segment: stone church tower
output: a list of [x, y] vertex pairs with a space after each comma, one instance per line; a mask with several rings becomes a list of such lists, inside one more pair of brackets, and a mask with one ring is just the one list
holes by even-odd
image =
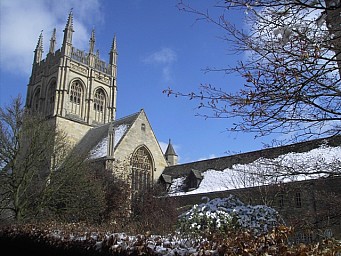
[[131, 185], [131, 189], [134, 193], [147, 187], [157, 181], [168, 164], [145, 112], [143, 109], [131, 115], [116, 120], [116, 102], [117, 86], [116, 82], [117, 68], [117, 55], [116, 38], [114, 37], [111, 49], [109, 53], [109, 64], [99, 58], [99, 51], [95, 52], [95, 31], [91, 33], [88, 52], [79, 50], [73, 46], [72, 39], [74, 31], [73, 26], [73, 15], [70, 11], [64, 31], [62, 47], [56, 51], [56, 30], [54, 30], [50, 40], [49, 52], [43, 60], [43, 37], [41, 33], [35, 50], [31, 77], [27, 88], [26, 109], [42, 116], [51, 121], [66, 133], [70, 142], [73, 146], [73, 150], [80, 154], [87, 156], [90, 163], [96, 164], [100, 169], [105, 168], [111, 170], [119, 177], [123, 177]]
[[88, 52], [79, 50], [73, 46], [72, 39], [74, 31], [73, 26], [73, 14], [70, 12], [64, 31], [64, 36], [61, 49], [55, 51], [56, 43], [56, 30], [54, 30], [50, 40], [49, 52], [44, 60], [43, 57], [43, 37], [41, 33], [34, 54], [34, 58], [31, 77], [28, 85], [26, 103], [26, 107], [34, 112], [38, 112], [47, 118], [54, 120], [57, 127], [61, 127], [68, 132], [70, 143], [76, 144], [86, 133], [91, 128], [114, 120], [116, 112], [116, 89], [117, 59], [116, 38], [114, 37], [111, 49], [109, 55], [109, 64], [99, 58], [99, 51], [95, 52], [95, 32], [93, 29], [89, 42], [89, 48]]

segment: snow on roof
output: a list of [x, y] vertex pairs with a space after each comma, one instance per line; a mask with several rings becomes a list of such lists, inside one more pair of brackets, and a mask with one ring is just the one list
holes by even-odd
[[[219, 171], [210, 169], [202, 173], [203, 179], [198, 188], [187, 192], [183, 192], [185, 177], [173, 179], [169, 192], [172, 195], [180, 195], [195, 194], [222, 191], [233, 189], [265, 185], [273, 183], [312, 179], [326, 176], [326, 173], [319, 173], [314, 171], [339, 172], [341, 157], [341, 146], [333, 147], [323, 145], [319, 147], [303, 153], [291, 153], [285, 154], [273, 159], [260, 158], [253, 162], [248, 164], [236, 164], [229, 168]], [[271, 177], [267, 176], [262, 181], [258, 178], [263, 174], [272, 173], [279, 170], [277, 177]], [[249, 177], [254, 174], [258, 174], [257, 179]], [[304, 174], [295, 172], [299, 171], [304, 172]], [[293, 175], [288, 175], [291, 171]]]
[[[105, 136], [90, 152], [90, 159], [96, 159], [100, 158], [105, 157], [107, 156], [108, 146], [108, 136]], [[113, 128], [114, 130], [114, 148], [115, 148], [127, 130], [128, 126], [126, 124], [122, 124]]]
[[116, 147], [123, 136], [127, 130], [128, 129], [128, 125], [125, 124], [121, 124], [121, 125], [114, 127], [114, 135], [115, 133], [114, 142], [114, 148]]
[[107, 156], [108, 138], [108, 136], [106, 136], [90, 151], [90, 159], [95, 159]]

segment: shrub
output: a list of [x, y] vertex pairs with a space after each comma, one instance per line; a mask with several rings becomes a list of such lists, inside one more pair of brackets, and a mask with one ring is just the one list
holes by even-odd
[[277, 226], [282, 223], [279, 215], [277, 211], [270, 207], [262, 205], [250, 206], [252, 205], [246, 205], [233, 195], [226, 198], [218, 198], [210, 200], [206, 203], [203, 203], [199, 205], [195, 205], [188, 211], [179, 216], [179, 232], [186, 233], [193, 235], [208, 235], [214, 233], [225, 233], [232, 230], [251, 230], [253, 234], [258, 234], [267, 233]]

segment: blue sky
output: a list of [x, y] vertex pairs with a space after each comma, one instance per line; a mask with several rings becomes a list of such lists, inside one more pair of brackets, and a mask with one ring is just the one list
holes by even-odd
[[[62, 35], [69, 11], [73, 8], [74, 22], [74, 30], [73, 45], [78, 49], [88, 51], [91, 31], [94, 27], [96, 40], [95, 49], [99, 50], [101, 59], [107, 61], [114, 34], [117, 38], [118, 58], [118, 74], [117, 119], [136, 112], [143, 108], [146, 112], [158, 140], [163, 148], [171, 140], [180, 158], [180, 163], [221, 156], [231, 153], [244, 152], [261, 149], [264, 143], [268, 143], [270, 138], [254, 139], [254, 134], [232, 133], [226, 132], [226, 128], [233, 122], [225, 119], [206, 119], [196, 116], [198, 103], [182, 98], [167, 97], [162, 91], [168, 87], [185, 92], [192, 92], [201, 84], [210, 84], [230, 90], [240, 86], [243, 80], [217, 72], [206, 73], [202, 70], [208, 67], [225, 67], [244, 57], [228, 55], [229, 45], [219, 38], [224, 33], [213, 25], [203, 21], [196, 21], [196, 16], [179, 10], [176, 5], [178, 0], [55, 0], [0, 0], [0, 7], [0, 62], [0, 105], [8, 104], [10, 100], [20, 94], [25, 98], [33, 57], [33, 53], [40, 33], [43, 29], [45, 55], [48, 51], [49, 42], [53, 29], [57, 28], [57, 49], [61, 47]], [[200, 10], [208, 10], [212, 13], [218, 11], [213, 6], [218, 1], [193, 0], [185, 1]], [[240, 24], [243, 14], [231, 13], [230, 17]]]

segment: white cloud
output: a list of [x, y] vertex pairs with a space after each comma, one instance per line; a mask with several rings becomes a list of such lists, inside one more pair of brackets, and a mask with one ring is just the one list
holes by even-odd
[[[176, 154], [178, 154], [178, 164], [181, 164], [181, 156], [179, 156], [180, 146], [181, 145], [177, 145], [172, 143], [173, 149], [174, 149]], [[166, 151], [168, 146], [168, 141], [167, 143], [165, 142], [160, 141], [158, 142], [160, 146], [163, 153], [164, 155]]]
[[177, 60], [177, 56], [175, 51], [169, 48], [162, 48], [161, 50], [154, 52], [147, 56], [144, 60], [145, 63], [152, 64], [164, 64], [162, 65], [170, 64], [176, 61]]
[[74, 19], [74, 28], [75, 32], [73, 40], [74, 45], [82, 50], [87, 46], [90, 35], [86, 28], [88, 27], [92, 28], [95, 21], [102, 22], [102, 16], [96, 14], [100, 13], [100, 0], [52, 0], [48, 1], [40, 0], [31, 1], [23, 0], [0, 0], [0, 7], [1, 12], [0, 19], [0, 34], [1, 38], [0, 49], [0, 58], [1, 68], [6, 72], [21, 73], [25, 76], [30, 74], [33, 57], [33, 52], [36, 46], [40, 32], [43, 30], [43, 37], [44, 53], [48, 53], [49, 41], [52, 34], [53, 28], [57, 29], [57, 49], [61, 47], [63, 32], [69, 12], [73, 7]]
[[171, 67], [173, 63], [177, 60], [177, 55], [175, 51], [169, 48], [163, 48], [160, 50], [152, 53], [143, 59], [143, 62], [147, 64], [157, 65], [157, 66], [161, 67], [162, 74], [163, 80], [167, 81], [167, 82], [171, 81], [172, 75], [172, 69]]
[[164, 68], [163, 66], [162, 73], [163, 77], [165, 81], [171, 81], [171, 72], [172, 74], [170, 66], [165, 66]]
[[164, 142], [160, 141], [159, 140], [159, 144], [162, 150], [163, 154], [165, 153], [168, 145], [169, 144]]

